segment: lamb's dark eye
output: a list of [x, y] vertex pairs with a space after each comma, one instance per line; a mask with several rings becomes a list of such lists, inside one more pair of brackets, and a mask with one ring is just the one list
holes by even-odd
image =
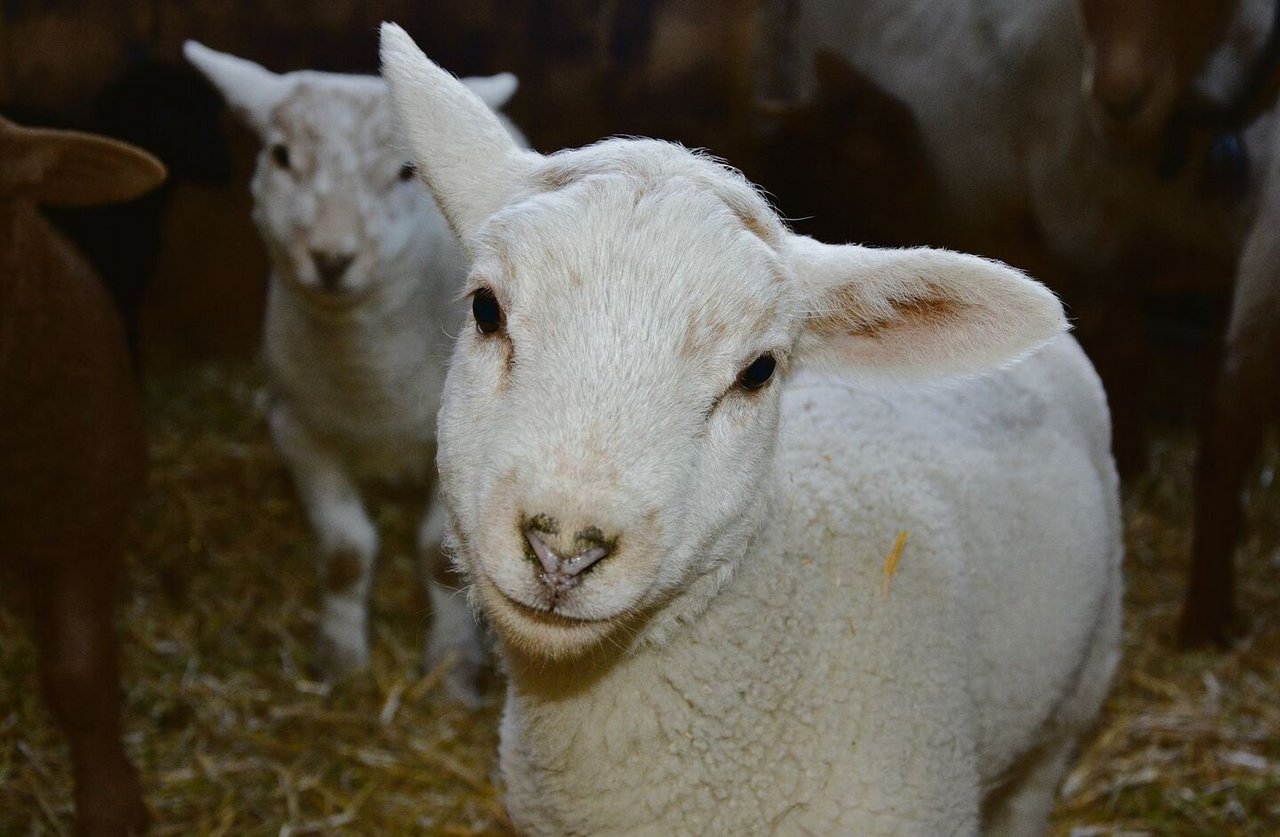
[[416, 166], [410, 162], [406, 162], [400, 167], [398, 174], [399, 181], [409, 181], [416, 175]]
[[290, 157], [288, 149], [284, 144], [277, 143], [271, 147], [270, 152], [273, 160], [279, 167], [286, 170], [290, 168]]
[[739, 373], [736, 381], [737, 385], [746, 390], [752, 391], [760, 389], [769, 382], [776, 367], [776, 359], [769, 352], [761, 355]]
[[502, 328], [504, 319], [504, 314], [493, 292], [487, 288], [480, 288], [473, 295], [472, 309], [477, 329], [483, 334], [494, 334]]

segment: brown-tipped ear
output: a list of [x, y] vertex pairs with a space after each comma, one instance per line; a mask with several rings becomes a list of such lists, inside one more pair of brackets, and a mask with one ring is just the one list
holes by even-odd
[[849, 245], [827, 245], [799, 236], [791, 236], [789, 259], [809, 308], [797, 353], [798, 360], [838, 367], [869, 379], [906, 381], [978, 374], [1006, 365], [1037, 348], [1068, 328], [1061, 304], [1047, 288], [1007, 265], [970, 255], [932, 249], [878, 249]]
[[166, 169], [156, 158], [139, 148], [110, 138], [73, 131], [27, 128], [5, 121], [0, 126], [0, 191], [39, 203], [66, 206], [88, 206], [129, 200], [155, 188], [165, 179]]

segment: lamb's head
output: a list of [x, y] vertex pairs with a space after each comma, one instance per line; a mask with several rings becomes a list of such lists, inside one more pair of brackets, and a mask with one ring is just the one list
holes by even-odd
[[473, 316], [457, 341], [440, 412], [438, 465], [460, 563], [506, 643], [530, 655], [567, 658], [638, 629], [696, 585], [704, 598], [731, 574], [751, 538], [769, 523], [782, 380], [799, 363], [835, 364], [871, 378], [965, 373], [990, 368], [1028, 351], [1065, 327], [1058, 301], [1042, 287], [1005, 266], [939, 250], [886, 251], [824, 245], [791, 233], [738, 173], [675, 145], [646, 140], [615, 140], [546, 157], [516, 148], [480, 101], [423, 56], [399, 27], [383, 25], [383, 67], [423, 177], [474, 260], [467, 286]]
[[[249, 61], [186, 42], [185, 55], [218, 87], [241, 119], [261, 138], [261, 150], [252, 182], [254, 218], [269, 251], [276, 274], [321, 305], [351, 305], [379, 283], [418, 276], [442, 242], [443, 221], [405, 153], [384, 81], [377, 77], [305, 71], [277, 75]], [[466, 80], [491, 107], [500, 107], [516, 90], [514, 75]]]

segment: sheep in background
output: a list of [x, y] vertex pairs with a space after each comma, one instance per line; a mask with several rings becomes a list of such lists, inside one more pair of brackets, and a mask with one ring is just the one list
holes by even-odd
[[[466, 264], [444, 221], [402, 150], [385, 85], [380, 78], [306, 71], [277, 75], [251, 62], [187, 42], [185, 54], [218, 87], [238, 115], [263, 141], [253, 180], [254, 217], [272, 261], [265, 329], [265, 354], [273, 396], [269, 419], [274, 442], [288, 465], [316, 537], [324, 586], [319, 629], [321, 660], [332, 675], [366, 668], [370, 659], [367, 606], [379, 536], [360, 492], [367, 482], [412, 480], [432, 490], [436, 416], [450, 342], [463, 315], [457, 299]], [[419, 526], [418, 545], [434, 619], [424, 652], [427, 670], [454, 658], [445, 682], [451, 695], [468, 703], [478, 699], [477, 680], [485, 659], [475, 621], [453, 584], [438, 548], [444, 527], [443, 509], [432, 500]], [[495, 109], [516, 91], [516, 77], [502, 74], [465, 82]]]
[[925, 140], [909, 107], [885, 92], [834, 52], [821, 51], [814, 56], [815, 89], [810, 101], [762, 101], [759, 106], [764, 123], [759, 135], [758, 168], [745, 173], [766, 184], [775, 203], [784, 208], [803, 208], [803, 217], [791, 219], [797, 229], [822, 240], [872, 242], [881, 246], [901, 246], [936, 240], [941, 219], [933, 217], [940, 188], [925, 151]]
[[41, 684], [47, 704], [70, 741], [80, 833], [112, 836], [140, 832], [147, 819], [137, 772], [121, 746], [121, 700], [113, 610], [123, 559], [123, 540], [130, 511], [144, 481], [145, 457], [142, 417], [122, 324], [108, 293], [85, 260], [40, 216], [36, 203], [85, 206], [128, 200], [158, 186], [165, 176], [162, 164], [138, 149], [103, 137], [67, 131], [26, 129], [0, 119], [0, 536], [4, 568], [29, 581]]
[[[829, 246], [790, 233], [741, 175], [678, 146], [650, 140], [615, 140], [546, 157], [518, 148], [480, 100], [423, 56], [400, 27], [383, 24], [383, 69], [422, 176], [475, 264], [466, 283], [473, 312], [454, 349], [440, 411], [438, 468], [457, 564], [498, 635], [509, 678], [499, 754], [512, 820], [526, 834], [814, 833], [843, 834], [1040, 834], [1080, 733], [1095, 719], [1119, 655], [1121, 539], [1106, 403], [1096, 375], [1066, 329], [1059, 302], [1041, 286], [1004, 265], [945, 251]], [[905, 382], [955, 378], [948, 387], [909, 387]]]
[[1239, 256], [1223, 355], [1203, 422], [1196, 477], [1191, 572], [1180, 624], [1180, 638], [1184, 645], [1227, 644], [1245, 627], [1236, 611], [1234, 557], [1242, 523], [1242, 495], [1247, 474], [1256, 461], [1268, 427], [1280, 411], [1276, 384], [1280, 374], [1280, 246], [1276, 236], [1280, 217], [1280, 156], [1274, 151], [1274, 121], [1280, 57], [1280, 6], [1260, 0], [1199, 0], [1174, 10], [1151, 0], [1115, 4], [1081, 1], [1085, 43], [1086, 102], [1094, 125], [1109, 142], [1124, 147], [1146, 147], [1159, 162], [1161, 177], [1200, 183], [1202, 200], [1232, 205], [1241, 216], [1252, 215], [1243, 241], [1227, 238], [1240, 252], [1228, 251], [1227, 266], [1213, 278], [1230, 274], [1231, 257]]
[[1076, 0], [1084, 33], [1084, 64], [1082, 80], [1090, 122], [1097, 132], [1120, 149], [1155, 151], [1169, 138], [1170, 121], [1178, 119], [1188, 97], [1203, 76], [1206, 64], [1219, 50], [1239, 11], [1241, 0], [1184, 0], [1173, 7], [1161, 0], [1131, 0], [1122, 4], [1099, 0]]

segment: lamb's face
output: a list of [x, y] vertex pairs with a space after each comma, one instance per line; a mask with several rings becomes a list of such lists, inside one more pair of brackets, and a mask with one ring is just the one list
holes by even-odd
[[255, 219], [270, 252], [277, 275], [322, 303], [342, 305], [359, 299], [378, 282], [415, 275], [426, 254], [417, 251], [432, 244], [431, 227], [443, 229], [443, 218], [400, 149], [389, 99], [381, 80], [343, 77], [328, 82], [318, 73], [294, 83], [290, 93], [273, 109], [262, 133], [262, 148], [252, 183]]
[[440, 479], [457, 533], [459, 554], [487, 612], [509, 642], [547, 657], [578, 654], [611, 633], [635, 628], [645, 615], [701, 575], [712, 571], [763, 522], [773, 459], [780, 375], [799, 329], [791, 278], [774, 247], [780, 227], [758, 200], [734, 210], [712, 190], [680, 177], [649, 181], [606, 172], [515, 203], [486, 224], [469, 282], [473, 315], [456, 346], [440, 419]]

